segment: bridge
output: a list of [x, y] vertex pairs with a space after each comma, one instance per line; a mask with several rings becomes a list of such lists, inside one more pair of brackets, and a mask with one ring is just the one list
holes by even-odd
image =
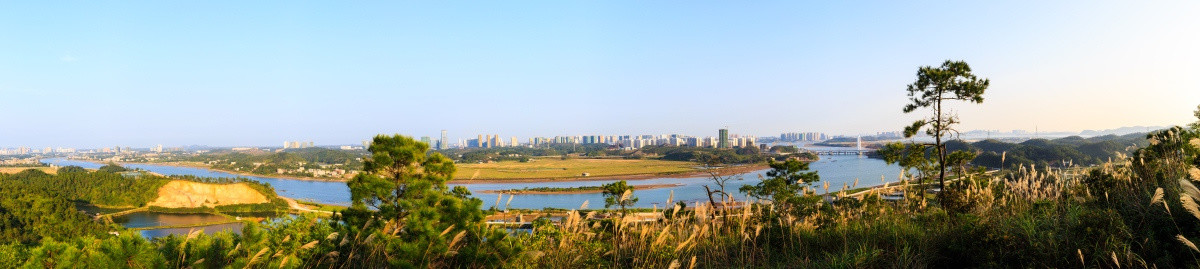
[[817, 155], [871, 155], [876, 154], [876, 150], [870, 149], [845, 149], [843, 150], [808, 150], [807, 152], [813, 153]]

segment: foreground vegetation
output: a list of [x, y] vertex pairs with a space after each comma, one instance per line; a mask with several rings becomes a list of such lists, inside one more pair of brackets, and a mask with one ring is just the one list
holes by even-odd
[[[797, 160], [775, 163], [769, 179], [742, 190], [761, 200], [681, 205], [652, 212], [665, 218], [654, 221], [642, 220], [645, 213], [605, 215], [595, 211], [571, 211], [563, 221], [536, 220], [531, 233], [510, 234], [483, 224], [480, 200], [468, 198], [462, 188], [449, 189], [443, 184], [456, 169], [447, 158], [404, 153], [424, 152], [426, 146], [405, 137], [377, 138], [373, 163], [367, 166], [373, 178], [359, 178], [350, 183], [355, 205], [330, 220], [304, 216], [262, 224], [249, 224], [241, 233], [193, 234], [149, 240], [130, 235], [114, 236], [101, 233], [107, 228], [69, 210], [39, 213], [57, 217], [54, 221], [31, 219], [15, 222], [34, 226], [5, 226], [4, 233], [41, 239], [14, 241], [0, 248], [0, 262], [37, 267], [85, 263], [126, 267], [428, 267], [878, 267], [1182, 267], [1198, 265], [1200, 254], [1191, 243], [1200, 238], [1200, 193], [1192, 182], [1200, 179], [1197, 156], [1200, 140], [1195, 129], [1178, 128], [1150, 134], [1151, 145], [1129, 156], [1080, 174], [1031, 165], [997, 175], [966, 174], [948, 180], [945, 203], [924, 194], [924, 188], [905, 185], [854, 199], [823, 200], [813, 185], [819, 178]], [[605, 191], [615, 208], [635, 196], [615, 185]], [[907, 192], [907, 198], [895, 201], [881, 199], [881, 192]], [[50, 232], [68, 226], [89, 228], [70, 233]], [[70, 207], [61, 198], [59, 208]]]

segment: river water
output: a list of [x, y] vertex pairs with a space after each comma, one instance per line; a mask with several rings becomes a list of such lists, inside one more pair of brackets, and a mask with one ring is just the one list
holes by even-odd
[[[484, 202], [483, 207], [526, 209], [561, 208], [579, 208], [586, 200], [592, 209], [604, 207], [604, 199], [601, 193], [577, 194], [544, 194], [514, 195], [482, 194], [486, 190], [504, 190], [543, 187], [567, 187], [598, 186], [615, 180], [593, 180], [586, 181], [518, 183], [450, 184], [454, 186], [464, 186]], [[350, 205], [349, 189], [344, 182], [311, 181], [259, 176], [243, 176], [209, 169], [151, 164], [125, 164], [129, 168], [135, 168], [165, 175], [187, 175], [203, 177], [242, 177], [269, 184], [282, 196], [329, 204]], [[831, 192], [841, 189], [843, 185], [852, 185], [858, 180], [858, 187], [883, 184], [882, 178], [889, 182], [896, 182], [901, 169], [894, 165], [888, 165], [881, 160], [852, 155], [821, 156], [821, 160], [810, 163], [810, 170], [819, 172], [820, 181], [813, 185], [819, 187], [828, 181]], [[718, 188], [708, 177], [689, 177], [685, 178], [662, 178], [628, 181], [632, 185], [660, 184], [679, 185], [672, 187], [635, 191], [634, 196], [638, 198], [637, 207], [664, 207], [668, 198], [673, 196], [674, 201], [684, 201], [690, 203], [708, 201], [704, 187]], [[139, 228], [217, 222], [226, 217], [209, 214], [175, 214], [140, 212], [116, 218], [115, 222], [129, 228]], [[144, 237], [153, 238], [174, 234], [185, 234], [194, 229], [203, 229], [206, 234], [224, 230], [239, 232], [244, 224], [230, 223], [193, 228], [176, 228], [143, 230], [138, 232]], [[747, 199], [737, 190], [742, 186], [759, 182], [767, 169], [740, 175], [741, 179], [727, 182], [726, 189], [738, 199]], [[45, 163], [61, 166], [73, 165], [94, 169], [101, 167], [99, 163], [61, 158], [40, 160]], [[88, 208], [84, 205], [84, 210], [102, 214], [104, 209]]]
[[[211, 214], [203, 214], [191, 213], [181, 214], [146, 212], [137, 212], [113, 218], [113, 221], [127, 228], [142, 228], [162, 226], [185, 225], [189, 225], [229, 221], [228, 217]], [[232, 223], [218, 224], [192, 228], [172, 228], [143, 230], [139, 231], [140, 235], [146, 238], [154, 238], [174, 234], [186, 234], [192, 230], [203, 230], [205, 233], [210, 234], [215, 232], [228, 230], [234, 232], [240, 232], [244, 224], [239, 222]]]
[[[515, 195], [509, 203], [509, 195], [503, 195], [497, 204], [498, 194], [484, 194], [479, 192], [486, 190], [501, 190], [544, 187], [566, 187], [597, 186], [615, 181], [613, 180], [517, 183], [451, 184], [464, 186], [484, 202], [483, 208], [489, 207], [523, 209], [562, 208], [577, 208], [587, 200], [591, 209], [603, 207], [604, 199], [601, 193], [579, 194], [539, 194]], [[344, 182], [311, 181], [259, 176], [243, 176], [209, 169], [151, 164], [125, 164], [129, 168], [135, 168], [166, 175], [189, 175], [203, 177], [242, 177], [269, 184], [282, 196], [329, 204], [350, 205], [349, 189]], [[815, 186], [828, 182], [832, 192], [841, 189], [843, 185], [852, 185], [858, 178], [860, 187], [883, 184], [882, 177], [888, 182], [896, 182], [901, 169], [894, 165], [888, 165], [881, 160], [852, 155], [822, 156], [821, 160], [810, 163], [810, 170], [817, 171], [821, 179]], [[680, 185], [672, 187], [635, 191], [634, 196], [638, 198], [637, 207], [662, 207], [673, 193], [674, 201], [696, 202], [708, 200], [703, 186], [717, 187], [709, 178], [699, 176], [684, 178], [662, 178], [628, 181], [632, 185], [659, 184]], [[741, 175], [742, 179], [728, 182], [725, 189], [739, 199], [746, 198], [736, 190], [744, 185], [757, 183], [767, 170], [761, 170]], [[74, 165], [95, 169], [103, 165], [97, 163], [59, 158], [41, 160], [42, 162], [59, 166]]]

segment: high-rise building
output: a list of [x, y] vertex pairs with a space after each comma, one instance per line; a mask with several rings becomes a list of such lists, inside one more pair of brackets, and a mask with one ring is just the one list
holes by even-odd
[[427, 145], [432, 145], [432, 141], [430, 137], [428, 136], [422, 136], [420, 139], [421, 142]]
[[441, 130], [441, 136], [437, 147], [439, 150], [443, 150], [448, 149], [448, 142], [449, 142], [447, 134], [447, 130]]
[[719, 148], [730, 148], [728, 129], [719, 129], [718, 143], [717, 146]]
[[510, 146], [515, 147], [519, 145], [518, 141], [516, 136], [512, 136], [510, 140], [511, 142]]

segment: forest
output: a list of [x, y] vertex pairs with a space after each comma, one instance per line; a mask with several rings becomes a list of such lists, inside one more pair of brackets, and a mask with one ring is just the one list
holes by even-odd
[[1033, 139], [1018, 143], [1010, 143], [993, 140], [986, 140], [970, 143], [955, 141], [948, 143], [947, 147], [953, 150], [962, 150], [979, 152], [978, 156], [973, 160], [972, 164], [993, 168], [1012, 168], [1031, 165], [1044, 166], [1066, 167], [1072, 164], [1084, 166], [1098, 165], [1118, 158], [1122, 155], [1128, 155], [1140, 148], [1147, 146], [1150, 142], [1146, 137], [1146, 133], [1135, 133], [1121, 136], [1109, 135], [1086, 138], [1075, 136], [1053, 139]]
[[[211, 209], [199, 209], [205, 212], [211, 211], [236, 213], [241, 212], [279, 212], [287, 208], [286, 202], [277, 197], [269, 185], [244, 179], [218, 178], [167, 178], [149, 175], [128, 177], [113, 172], [125, 171], [120, 166], [107, 165], [96, 171], [89, 171], [77, 166], [60, 167], [55, 175], [32, 169], [13, 174], [0, 174], [0, 197], [6, 197], [0, 200], [0, 241], [23, 244], [36, 244], [45, 239], [64, 240], [85, 236], [102, 236], [111, 231], [125, 230], [118, 225], [101, 220], [96, 220], [79, 210], [79, 204], [109, 208], [133, 208], [142, 207], [157, 197], [159, 188], [171, 180], [178, 179], [217, 184], [246, 183], [252, 188], [265, 194], [273, 203], [257, 205], [226, 205]], [[151, 208], [150, 211], [165, 212], [191, 212], [197, 209], [183, 209]]]

